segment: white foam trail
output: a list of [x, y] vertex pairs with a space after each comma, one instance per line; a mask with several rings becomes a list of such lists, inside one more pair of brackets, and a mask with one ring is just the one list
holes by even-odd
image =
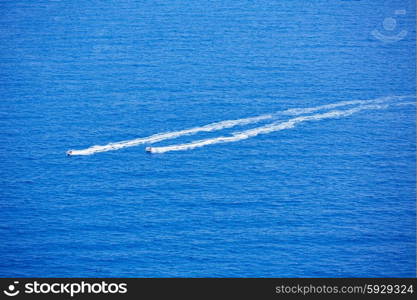
[[90, 147], [85, 149], [77, 150], [69, 150], [67, 153], [72, 156], [77, 155], [89, 155], [101, 152], [103, 152], [125, 148], [147, 143], [150, 144], [169, 139], [173, 139], [182, 136], [187, 135], [191, 135], [200, 132], [208, 132], [213, 131], [245, 125], [259, 122], [265, 120], [270, 119], [274, 116], [270, 114], [268, 115], [264, 115], [253, 117], [235, 120], [228, 120], [209, 124], [204, 126], [178, 131], [157, 134], [142, 138], [141, 138], [113, 143], [110, 143], [106, 145], [98, 145]]
[[408, 95], [404, 96], [392, 96], [382, 97], [370, 100], [355, 100], [343, 101], [314, 107], [306, 108], [299, 108], [289, 109], [281, 113], [283, 114], [294, 115], [306, 114], [318, 111], [320, 110], [331, 109], [343, 106], [356, 105], [365, 105], [371, 103], [375, 104], [376, 103], [382, 103], [390, 101], [395, 99], [398, 100], [416, 97], [413, 95]]
[[396, 99], [400, 100], [401, 99], [415, 97], [414, 95], [408, 95], [406, 96], [391, 96], [368, 100], [359, 100], [343, 101], [335, 103], [313, 107], [305, 108], [298, 108], [290, 109], [275, 113], [252, 117], [234, 120], [228, 120], [217, 122], [202, 126], [183, 130], [156, 134], [146, 137], [111, 143], [104, 145], [97, 145], [84, 149], [67, 151], [67, 154], [72, 156], [79, 155], [90, 155], [101, 152], [105, 152], [135, 146], [142, 144], [151, 144], [165, 140], [172, 139], [186, 135], [192, 135], [201, 132], [208, 132], [220, 130], [237, 126], [241, 126], [256, 123], [273, 118], [278, 115], [299, 115], [306, 114], [322, 110], [335, 108], [343, 106], [354, 105], [362, 105], [372, 103], [381, 103]]
[[402, 106], [411, 105], [416, 106], [416, 102], [404, 102], [400, 103], [397, 103], [394, 105], [398, 106]]
[[345, 117], [366, 109], [378, 109], [387, 108], [389, 105], [376, 104], [372, 105], [364, 105], [350, 109], [344, 110], [336, 110], [324, 113], [306, 116], [297, 117], [281, 123], [275, 122], [267, 125], [244, 131], [234, 133], [230, 136], [223, 136], [215, 138], [201, 140], [189, 143], [160, 147], [151, 147], [151, 153], [163, 153], [173, 151], [183, 151], [220, 143], [234, 142], [254, 137], [261, 134], [265, 134], [283, 130], [292, 128], [296, 125], [303, 122], [334, 118]]
[[320, 110], [329, 109], [335, 108], [343, 106], [354, 105], [358, 105], [365, 104], [371, 102], [378, 101], [376, 100], [352, 100], [350, 101], [344, 101], [336, 103], [318, 106], [317, 107], [305, 108], [299, 108], [289, 109], [283, 112], [283, 114], [294, 115], [306, 114], [318, 111]]

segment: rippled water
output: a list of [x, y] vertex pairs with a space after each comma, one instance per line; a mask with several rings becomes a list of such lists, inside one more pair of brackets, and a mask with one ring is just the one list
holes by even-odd
[[[180, 1], [2, 1], [0, 5], [0, 138], [0, 276], [129, 277], [338, 277], [346, 276], [381, 277], [415, 276], [416, 242], [415, 175], [416, 171], [415, 92], [415, 1], [229, 1]], [[134, 141], [157, 134], [177, 132], [198, 128], [196, 132], [181, 134], [172, 138], [120, 147], [88, 155], [67, 157], [65, 152], [71, 149], [82, 150]], [[184, 147], [177, 151], [147, 154], [145, 146], [165, 149], [209, 140], [203, 147]], [[236, 119], [239, 124], [232, 126], [215, 125], [217, 130], [200, 130], [204, 125]], [[272, 117], [243, 124], [241, 120], [258, 116]], [[328, 107], [346, 101], [354, 104]]]

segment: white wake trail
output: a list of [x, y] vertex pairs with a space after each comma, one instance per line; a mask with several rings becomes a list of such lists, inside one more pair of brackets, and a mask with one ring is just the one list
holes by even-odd
[[372, 104], [383, 103], [388, 102], [392, 100], [400, 100], [410, 98], [415, 98], [415, 95], [407, 95], [403, 96], [389, 96], [368, 100], [351, 100], [334, 103], [307, 108], [296, 108], [287, 110], [282, 112], [282, 114], [291, 115], [297, 115], [306, 114], [318, 111], [327, 109], [331, 109], [343, 106], [356, 105], [364, 105], [372, 103]]
[[406, 96], [391, 96], [368, 100], [359, 100], [343, 101], [335, 103], [306, 108], [299, 108], [289, 109], [271, 114], [267, 114], [253, 117], [233, 120], [228, 120], [217, 122], [202, 126], [183, 130], [156, 134], [146, 137], [111, 143], [104, 145], [96, 145], [85, 149], [73, 150], [67, 151], [67, 154], [72, 156], [79, 155], [90, 155], [101, 152], [105, 152], [144, 144], [150, 144], [187, 135], [192, 135], [201, 132], [210, 132], [240, 126], [257, 123], [265, 120], [269, 120], [279, 115], [299, 115], [306, 114], [322, 110], [352, 105], [362, 105], [372, 103], [384, 103], [395, 99], [399, 100], [401, 99], [415, 97], [414, 95], [410, 95]]
[[297, 124], [309, 121], [315, 121], [324, 119], [344, 117], [348, 116], [360, 111], [368, 109], [380, 109], [387, 108], [388, 104], [375, 104], [373, 105], [364, 105], [350, 109], [344, 110], [336, 110], [324, 113], [306, 116], [297, 117], [281, 123], [275, 122], [267, 125], [244, 131], [234, 133], [230, 136], [223, 136], [215, 138], [201, 140], [189, 143], [160, 147], [152, 147], [150, 152], [155, 153], [163, 153], [173, 151], [180, 151], [189, 150], [210, 145], [221, 143], [235, 142], [254, 137], [261, 134], [265, 134], [283, 130], [293, 128]]
[[270, 119], [274, 116], [270, 114], [268, 115], [264, 115], [253, 117], [235, 120], [227, 120], [189, 129], [178, 131], [162, 133], [157, 134], [146, 137], [130, 140], [113, 143], [110, 143], [106, 145], [98, 145], [90, 147], [85, 149], [77, 150], [69, 150], [67, 153], [72, 156], [77, 155], [89, 155], [101, 152], [103, 152], [125, 148], [147, 143], [150, 144], [169, 139], [173, 139], [182, 136], [187, 135], [191, 135], [200, 132], [207, 132], [220, 130], [228, 128], [250, 124], [260, 122], [264, 120]]

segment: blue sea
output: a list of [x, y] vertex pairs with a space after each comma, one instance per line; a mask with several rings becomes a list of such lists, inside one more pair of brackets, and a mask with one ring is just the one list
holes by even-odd
[[[414, 277], [416, 273], [416, 59], [416, 1], [297, 1], [235, 0], [111, 1], [15, 1], [0, 1], [0, 277]], [[136, 140], [165, 133], [158, 142]], [[265, 120], [244, 123], [244, 119], [267, 115]], [[85, 155], [65, 155], [71, 149]]]

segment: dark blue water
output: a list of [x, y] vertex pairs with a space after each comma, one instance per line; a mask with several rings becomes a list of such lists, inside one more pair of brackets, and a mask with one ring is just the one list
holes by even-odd
[[[382, 277], [415, 276], [416, 245], [416, 157], [415, 105], [392, 105], [385, 109], [364, 111], [347, 117], [303, 123], [293, 128], [232, 143], [218, 144], [192, 150], [146, 155], [143, 145], [87, 156], [65, 157], [65, 151], [137, 138], [160, 132], [179, 130], [223, 120], [244, 118], [291, 108], [309, 107], [342, 101], [415, 94], [416, 65], [415, 40], [415, 1], [243, 1], [0, 1], [0, 276], [127, 277], [339, 277], [347, 276]], [[160, 145], [171, 145], [224, 134], [214, 132], [164, 141]], [[401, 37], [397, 42], [379, 40], [371, 33], [375, 30], [389, 37]]]

